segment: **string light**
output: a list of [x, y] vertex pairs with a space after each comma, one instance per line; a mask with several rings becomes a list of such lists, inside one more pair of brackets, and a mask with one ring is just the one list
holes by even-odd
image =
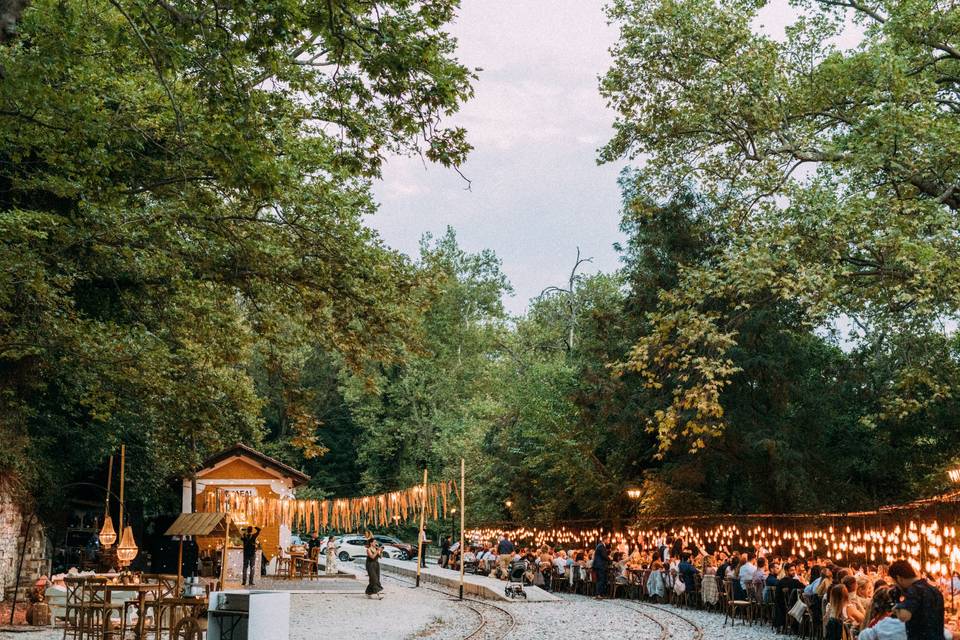
[[732, 523], [652, 527], [630, 526], [618, 531], [603, 527], [583, 527], [561, 526], [550, 528], [531, 527], [499, 528], [495, 527], [477, 528], [467, 531], [467, 537], [475, 542], [496, 540], [500, 535], [507, 535], [519, 545], [539, 547], [544, 546], [591, 547], [600, 536], [610, 536], [615, 543], [625, 543], [650, 548], [669, 539], [681, 538], [686, 545], [694, 545], [702, 550], [709, 548], [736, 551], [763, 549], [770, 555], [795, 556], [802, 559], [823, 558], [839, 563], [856, 564], [903, 558], [932, 577], [946, 576], [960, 567], [960, 543], [954, 543], [956, 534], [953, 525], [945, 526], [936, 518], [920, 521], [911, 521], [902, 530], [899, 524], [893, 527], [847, 525], [823, 528], [781, 529], [771, 525], [750, 527]]

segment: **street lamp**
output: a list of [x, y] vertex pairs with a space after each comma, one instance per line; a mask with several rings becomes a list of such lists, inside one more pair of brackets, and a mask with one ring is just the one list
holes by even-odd
[[640, 489], [635, 487], [630, 487], [626, 489], [626, 494], [630, 499], [635, 500], [640, 500], [642, 493]]

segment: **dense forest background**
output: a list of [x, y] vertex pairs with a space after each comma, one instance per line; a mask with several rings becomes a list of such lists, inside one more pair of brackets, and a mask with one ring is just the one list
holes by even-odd
[[[639, 511], [654, 513], [763, 512], [860, 509], [940, 491], [960, 445], [960, 357], [955, 330], [960, 288], [956, 214], [960, 206], [960, 14], [923, 2], [803, 2], [808, 15], [777, 42], [750, 27], [762, 2], [616, 0], [608, 11], [622, 33], [601, 90], [618, 114], [616, 130], [600, 160], [637, 159], [622, 176], [622, 269], [589, 275], [589, 256], [557, 255], [571, 267], [568, 282], [548, 282], [523, 317], [508, 317], [501, 300], [512, 292], [494, 250], [466, 253], [452, 231], [424, 238], [418, 256], [399, 255], [361, 223], [375, 208], [370, 188], [389, 155], [408, 152], [455, 169], [469, 151], [466, 132], [443, 123], [471, 95], [475, 72], [460, 65], [445, 27], [457, 9], [453, 0], [244, 3], [35, 0], [9, 4], [0, 47], [0, 472], [42, 505], [56, 505], [69, 481], [98, 477], [121, 442], [128, 446], [131, 496], [145, 511], [164, 511], [177, 498], [169, 483], [221, 448], [242, 440], [312, 475], [310, 496], [349, 496], [412, 485], [426, 466], [435, 478], [456, 478], [461, 456], [468, 462], [472, 522], [510, 519], [532, 524], [582, 518], [624, 521]], [[856, 47], [841, 50], [834, 39], [856, 23], [863, 35]], [[640, 502], [627, 501], [628, 487], [641, 488]]]

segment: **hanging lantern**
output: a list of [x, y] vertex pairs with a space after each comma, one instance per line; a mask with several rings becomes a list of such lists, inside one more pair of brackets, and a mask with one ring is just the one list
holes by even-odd
[[122, 536], [117, 548], [117, 559], [124, 566], [129, 565], [138, 554], [138, 548], [135, 542], [131, 525], [124, 528]]
[[110, 547], [117, 539], [117, 535], [114, 528], [111, 516], [105, 515], [104, 522], [98, 536], [101, 547], [105, 549]]

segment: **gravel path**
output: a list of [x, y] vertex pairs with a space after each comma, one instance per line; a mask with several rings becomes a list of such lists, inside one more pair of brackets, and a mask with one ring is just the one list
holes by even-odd
[[[775, 640], [775, 633], [767, 626], [723, 625], [724, 615], [626, 600], [601, 601], [570, 594], [559, 594], [560, 601], [532, 603], [457, 601], [451, 591], [436, 589], [435, 585], [413, 589], [408, 580], [384, 573], [385, 598], [373, 601], [363, 595], [366, 579], [359, 570], [357, 578], [295, 583], [286, 582], [257, 584], [257, 588], [277, 588], [295, 591], [291, 596], [291, 640], [313, 640], [319, 637], [348, 640], [559, 640]], [[0, 640], [61, 640], [62, 629], [48, 629], [30, 633], [0, 632]]]

